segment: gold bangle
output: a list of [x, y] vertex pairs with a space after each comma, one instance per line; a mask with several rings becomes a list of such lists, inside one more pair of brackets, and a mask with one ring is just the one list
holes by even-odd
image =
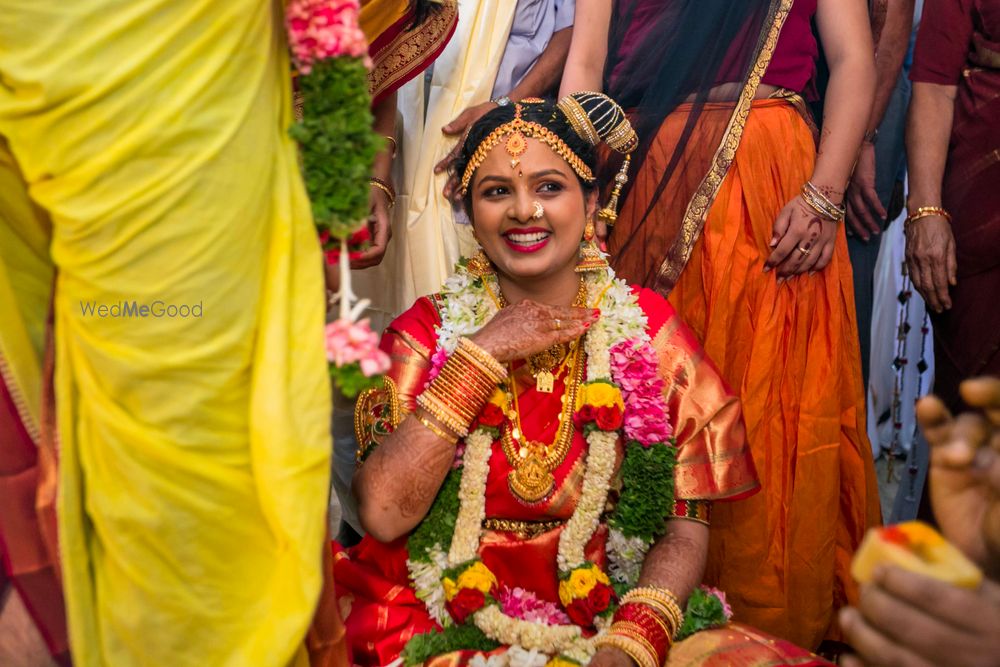
[[387, 135], [383, 135], [383, 138], [392, 143], [392, 150], [391, 157], [394, 158], [396, 157], [398, 150], [398, 144], [394, 136]]
[[632, 638], [617, 634], [611, 633], [606, 633], [597, 639], [594, 644], [595, 648], [611, 647], [616, 648], [624, 652], [640, 667], [658, 667], [655, 654], [651, 654]]
[[645, 586], [632, 589], [623, 595], [619, 603], [621, 605], [632, 602], [646, 605], [661, 613], [672, 627], [671, 638], [675, 635], [683, 623], [683, 614], [678, 599], [669, 589], [651, 586]]
[[654, 657], [655, 662], [659, 664], [659, 655], [652, 643], [646, 636], [644, 628], [637, 624], [629, 621], [615, 621], [611, 627], [611, 633], [629, 638], [641, 645], [647, 653]]
[[372, 187], [375, 187], [383, 191], [388, 197], [388, 205], [391, 209], [394, 206], [396, 198], [396, 194], [394, 189], [391, 184], [377, 177], [370, 177], [369, 182]]
[[904, 226], [908, 226], [914, 222], [927, 217], [936, 216], [943, 217], [948, 223], [952, 223], [952, 217], [946, 210], [941, 207], [935, 206], [923, 206], [918, 208], [905, 219]]
[[804, 201], [820, 215], [829, 220], [835, 222], [840, 222], [844, 217], [846, 210], [844, 206], [835, 204], [810, 181], [808, 181], [802, 186], [801, 193]]
[[432, 416], [440, 423], [455, 433], [458, 437], [463, 438], [468, 435], [468, 423], [462, 423], [462, 419], [460, 415], [455, 414], [451, 408], [437, 397], [426, 391], [417, 397], [417, 405]]
[[442, 439], [452, 445], [456, 445], [458, 440], [457, 435], [446, 433], [444, 429], [438, 427], [428, 418], [418, 413], [414, 413], [418, 421], [429, 430]]
[[459, 350], [481, 365], [490, 374], [492, 379], [498, 384], [507, 378], [507, 370], [498, 360], [470, 339], [464, 337], [459, 339], [457, 351]]

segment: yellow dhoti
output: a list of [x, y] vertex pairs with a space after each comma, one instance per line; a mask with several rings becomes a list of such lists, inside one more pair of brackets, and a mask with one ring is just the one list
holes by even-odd
[[[55, 295], [56, 391], [60, 453], [59, 527], [71, 642], [76, 665], [284, 665], [306, 659], [302, 644], [320, 588], [330, 456], [330, 394], [323, 349], [324, 303], [320, 255], [288, 128], [291, 110], [280, 4], [261, 0], [146, 0], [138, 3], [109, 0], [0, 0], [0, 129], [33, 200], [51, 219], [50, 255], [58, 273]], [[5, 310], [0, 328], [32, 332], [38, 324]], [[10, 212], [0, 223], [9, 236], [27, 224]], [[18, 281], [6, 280], [12, 294]]]

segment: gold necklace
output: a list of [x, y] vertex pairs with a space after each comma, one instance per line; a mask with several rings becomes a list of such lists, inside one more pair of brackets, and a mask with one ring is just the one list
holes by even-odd
[[[544, 393], [553, 393], [555, 376], [553, 370], [565, 362], [570, 351], [575, 348], [575, 342], [572, 344], [558, 343], [540, 352], [530, 355], [526, 359], [530, 373], [534, 377], [537, 391]], [[578, 307], [585, 307], [587, 300], [587, 287], [582, 278], [572, 305]], [[506, 307], [508, 303], [501, 290], [495, 300], [500, 308]]]
[[571, 361], [568, 362], [558, 428], [551, 444], [526, 438], [521, 422], [516, 383], [512, 364], [509, 373], [509, 385], [507, 389], [508, 419], [501, 431], [501, 444], [506, 457], [513, 469], [508, 476], [508, 485], [513, 495], [528, 504], [538, 503], [550, 495], [555, 487], [554, 471], [565, 459], [571, 446], [574, 431], [572, 418], [578, 390], [583, 378], [584, 363], [582, 347], [576, 346], [571, 354]]

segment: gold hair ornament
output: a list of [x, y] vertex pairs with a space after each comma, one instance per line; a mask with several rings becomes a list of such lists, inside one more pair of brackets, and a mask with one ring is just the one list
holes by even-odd
[[[540, 124], [532, 121], [526, 121], [520, 116], [524, 106], [518, 102], [515, 106], [515, 118], [493, 130], [477, 147], [465, 168], [461, 182], [461, 188], [463, 195], [467, 193], [474, 173], [482, 164], [490, 152], [506, 137], [505, 149], [511, 157], [511, 166], [516, 167], [519, 162], [519, 157], [527, 150], [526, 138], [532, 138], [547, 145], [566, 162], [581, 179], [588, 183], [594, 182], [595, 178], [590, 168], [557, 134]], [[533, 99], [524, 102], [533, 103]]]
[[615, 177], [611, 194], [603, 208], [599, 211], [598, 216], [611, 228], [617, 220], [617, 211], [621, 190], [627, 182], [631, 159], [630, 154], [638, 147], [638, 137], [621, 107], [609, 97], [601, 93], [587, 91], [565, 96], [556, 105], [564, 113], [572, 128], [582, 139], [595, 146], [602, 140], [613, 150], [624, 155], [624, 162]]

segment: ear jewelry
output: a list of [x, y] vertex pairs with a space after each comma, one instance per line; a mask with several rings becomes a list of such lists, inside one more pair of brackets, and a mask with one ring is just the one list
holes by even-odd
[[466, 267], [470, 274], [479, 278], [495, 273], [491, 262], [481, 247], [473, 256], [468, 259]]
[[583, 239], [580, 249], [580, 261], [575, 268], [576, 273], [582, 273], [592, 271], [598, 271], [606, 269], [608, 265], [606, 257], [598, 247], [595, 241], [595, 227], [593, 222], [588, 220], [585, 229]]
[[531, 217], [536, 220], [540, 220], [544, 215], [544, 207], [538, 201], [534, 201], [533, 204], [534, 208], [534, 212]]

